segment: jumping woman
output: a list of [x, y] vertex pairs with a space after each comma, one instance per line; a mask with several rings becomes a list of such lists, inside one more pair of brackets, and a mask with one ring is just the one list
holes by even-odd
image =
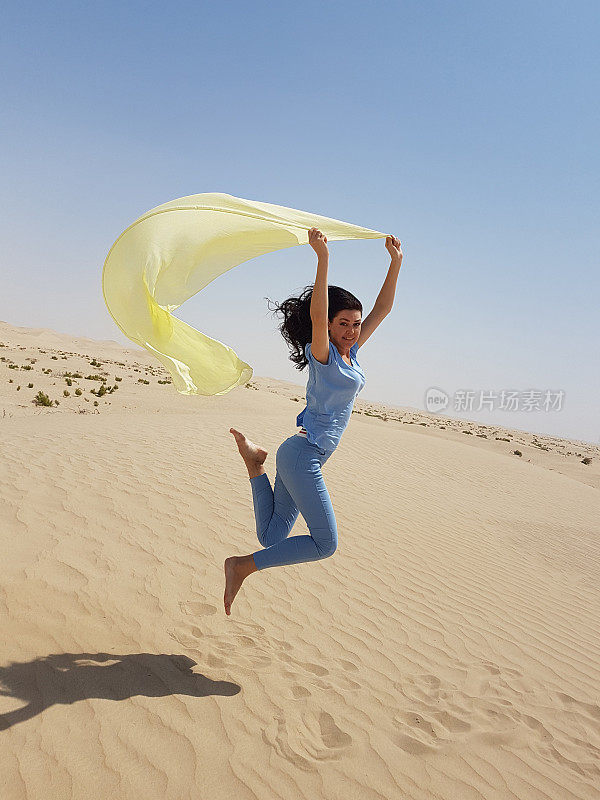
[[[273, 489], [263, 466], [267, 453], [234, 428], [230, 428], [247, 468], [252, 492], [258, 540], [263, 548], [249, 555], [228, 557], [224, 562], [225, 578], [224, 604], [226, 615], [230, 614], [231, 605], [245, 578], [257, 570], [327, 558], [335, 552], [337, 545], [337, 525], [330, 497], [322, 475], [322, 467], [336, 448], [351, 416], [355, 398], [365, 385], [365, 375], [357, 359], [357, 352], [392, 309], [397, 280], [403, 256], [398, 238], [387, 236], [385, 245], [392, 258], [388, 273], [371, 313], [362, 322], [362, 304], [352, 293], [340, 287], [328, 285], [328, 260], [327, 238], [316, 227], [309, 230], [309, 243], [319, 257], [314, 287], [307, 287], [299, 297], [291, 297], [276, 309], [285, 316], [279, 330], [295, 352], [289, 357], [300, 369], [309, 366], [305, 408], [297, 415], [296, 424], [302, 428], [283, 442], [276, 451], [276, 475]], [[311, 535], [288, 536], [300, 512]]]

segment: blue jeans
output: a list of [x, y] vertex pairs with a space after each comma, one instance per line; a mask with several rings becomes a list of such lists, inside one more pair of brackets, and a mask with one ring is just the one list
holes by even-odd
[[[308, 442], [306, 436], [295, 434], [284, 441], [279, 447], [276, 454], [276, 476], [273, 490], [266, 473], [250, 478], [253, 498], [258, 540], [264, 549], [252, 553], [257, 569], [313, 561], [331, 556], [337, 548], [337, 525], [331, 501], [320, 469], [334, 451], [328, 452]], [[288, 536], [300, 512], [303, 517], [311, 535]]]

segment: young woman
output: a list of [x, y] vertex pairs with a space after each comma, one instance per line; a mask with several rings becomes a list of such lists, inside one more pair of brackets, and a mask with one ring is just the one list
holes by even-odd
[[[364, 387], [365, 377], [357, 358], [357, 352], [391, 310], [393, 305], [397, 279], [403, 256], [399, 240], [392, 236], [386, 237], [386, 248], [392, 257], [387, 276], [371, 313], [362, 321], [362, 304], [353, 294], [337, 286], [328, 286], [328, 257], [327, 239], [316, 227], [309, 230], [309, 243], [319, 257], [314, 287], [307, 287], [299, 297], [291, 297], [277, 308], [285, 317], [279, 329], [294, 351], [290, 357], [301, 369], [309, 365], [305, 407], [297, 417], [296, 424], [303, 426], [299, 432], [287, 438], [279, 447], [276, 454], [276, 477], [273, 489], [263, 466], [267, 453], [234, 428], [230, 428], [247, 468], [252, 492], [258, 540], [264, 548], [248, 555], [228, 557], [225, 561], [225, 612], [229, 616], [232, 603], [245, 578], [252, 573], [265, 568], [318, 560], [332, 555], [337, 548], [337, 525], [331, 501], [321, 471], [322, 467], [334, 451], [350, 419], [355, 397]], [[300, 512], [306, 522], [310, 535], [288, 536]]]

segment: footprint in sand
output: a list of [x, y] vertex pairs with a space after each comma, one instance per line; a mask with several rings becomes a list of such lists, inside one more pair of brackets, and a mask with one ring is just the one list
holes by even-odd
[[328, 670], [320, 665], [307, 662], [298, 662], [299, 665], [308, 671], [320, 677], [329, 674], [329, 670]]
[[195, 656], [213, 667], [228, 667], [235, 666], [252, 670], [263, 668], [271, 664], [272, 658], [263, 644], [257, 644], [256, 640], [244, 635], [218, 635], [205, 632], [196, 626], [192, 626], [187, 630], [176, 628], [166, 630], [168, 635], [180, 644], [194, 652]]
[[315, 713], [306, 710], [301, 714], [277, 712], [269, 725], [263, 731], [263, 740], [283, 758], [302, 770], [314, 772], [318, 770], [320, 762], [339, 760], [352, 743], [352, 737], [340, 728], [331, 714], [322, 710]]
[[319, 715], [319, 722], [323, 744], [328, 748], [335, 749], [340, 749], [348, 747], [352, 742], [352, 737], [340, 729], [337, 725], [332, 715], [324, 711]]
[[358, 666], [352, 662], [344, 659], [338, 659], [339, 662], [344, 670], [349, 671], [358, 671]]
[[179, 605], [182, 612], [188, 615], [195, 616], [209, 616], [217, 613], [217, 608], [213, 605], [206, 603], [195, 601], [197, 602], [180, 602]]
[[600, 705], [593, 703], [589, 703], [584, 701], [580, 701], [565, 693], [561, 692], [556, 692], [554, 693], [565, 707], [575, 711], [581, 712], [585, 718], [588, 717], [594, 722], [600, 722]]
[[291, 685], [291, 691], [294, 697], [294, 698], [298, 699], [312, 695], [311, 692], [305, 687], [298, 684]]

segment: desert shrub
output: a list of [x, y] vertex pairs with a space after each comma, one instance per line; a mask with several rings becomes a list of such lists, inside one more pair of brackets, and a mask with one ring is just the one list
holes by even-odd
[[82, 390], [80, 388], [76, 388], [75, 390], [75, 394], [76, 396], [80, 396], [82, 394]]
[[522, 452], [519, 450], [514, 450], [513, 453], [518, 456], [520, 457], [522, 456]]
[[32, 401], [37, 405], [46, 406], [51, 406], [52, 402], [46, 393], [40, 390]]

